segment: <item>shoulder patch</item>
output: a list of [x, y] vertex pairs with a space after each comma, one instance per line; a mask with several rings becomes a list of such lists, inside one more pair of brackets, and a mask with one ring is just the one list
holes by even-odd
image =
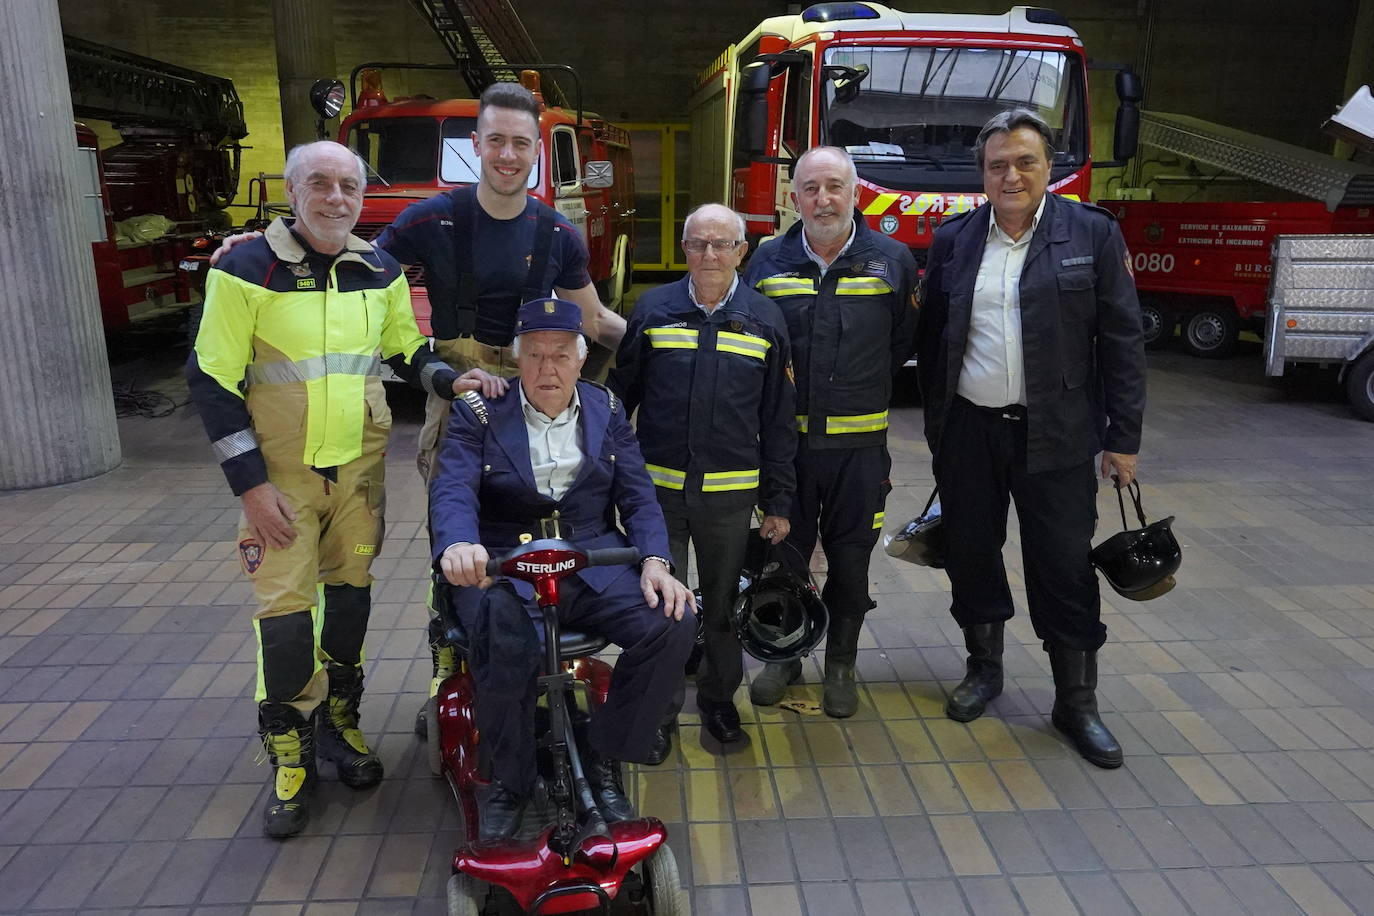
[[481, 425], [485, 426], [489, 425], [490, 414], [488, 406], [481, 396], [475, 391], [469, 390], [461, 393], [460, 398], [472, 411]]

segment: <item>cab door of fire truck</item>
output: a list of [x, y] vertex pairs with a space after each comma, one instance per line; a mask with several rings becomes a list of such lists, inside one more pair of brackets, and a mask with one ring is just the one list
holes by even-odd
[[[581, 232], [587, 245], [590, 264], [611, 264], [606, 280], [598, 282], [598, 294], [606, 306], [619, 313], [628, 278], [633, 212], [624, 205], [634, 197], [627, 143], [615, 143], [614, 131], [596, 121], [584, 125], [558, 124], [550, 131], [550, 182], [555, 208]], [[627, 186], [630, 190], [628, 195], [622, 193]]]

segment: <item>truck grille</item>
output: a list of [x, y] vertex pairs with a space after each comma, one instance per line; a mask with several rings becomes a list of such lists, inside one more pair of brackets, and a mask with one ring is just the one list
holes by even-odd
[[[355, 227], [354, 234], [363, 239], [370, 241], [375, 240], [385, 228], [387, 224], [359, 222]], [[409, 285], [413, 288], [425, 286], [422, 265], [416, 264], [406, 269], [405, 274]]]

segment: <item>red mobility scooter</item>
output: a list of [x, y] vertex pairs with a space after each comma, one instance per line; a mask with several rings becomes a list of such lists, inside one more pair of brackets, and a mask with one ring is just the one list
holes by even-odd
[[[651, 816], [607, 825], [595, 803], [574, 735], [573, 720], [604, 703], [611, 680], [611, 666], [591, 656], [608, 646], [608, 640], [559, 627], [559, 582], [585, 566], [639, 563], [639, 553], [633, 547], [584, 551], [556, 536], [527, 542], [504, 557], [488, 561], [487, 575], [520, 579], [534, 584], [542, 615], [544, 657], [537, 689], [547, 709], [540, 708], [540, 773], [548, 804], [528, 808], [524, 826], [514, 839], [479, 841], [479, 807], [475, 792], [485, 781], [478, 775], [478, 736], [474, 715], [474, 682], [464, 661], [430, 701], [428, 739], [431, 769], [447, 779], [462, 809], [467, 842], [456, 850], [448, 890], [448, 916], [494, 916], [499, 913], [550, 914], [582, 912], [687, 916], [689, 906], [663, 822]], [[447, 598], [449, 586], [438, 577], [436, 597], [447, 638], [462, 659], [467, 656], [467, 637]], [[531, 825], [531, 812], [543, 807], [542, 822]], [[586, 707], [577, 705], [580, 685]]]

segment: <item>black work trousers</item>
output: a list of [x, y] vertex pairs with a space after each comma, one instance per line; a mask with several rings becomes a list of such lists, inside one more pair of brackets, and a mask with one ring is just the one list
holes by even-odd
[[946, 419], [935, 468], [947, 545], [946, 571], [952, 584], [952, 614], [961, 627], [1003, 621], [1013, 617], [1014, 606], [1003, 562], [1009, 499], [1015, 500], [1019, 520], [1029, 611], [1036, 635], [1043, 641], [1076, 650], [1096, 651], [1105, 641], [1097, 579], [1089, 558], [1096, 521], [1097, 482], [1092, 459], [1063, 469], [1034, 473], [1026, 472], [1026, 423], [1023, 409], [984, 409], [956, 396]]
[[[845, 617], [861, 619], [870, 607], [868, 570], [870, 558], [883, 526], [885, 500], [892, 487], [889, 479], [891, 460], [885, 445], [835, 449], [811, 449], [808, 434], [799, 437], [796, 457], [797, 487], [790, 518], [791, 532], [780, 552], [804, 574], [818, 537], [827, 557], [827, 573], [822, 595], [832, 622]], [[827, 643], [827, 656], [835, 655], [837, 650], [851, 663], [855, 646], [839, 646]]]
[[[655, 734], [678, 684], [695, 638], [695, 619], [687, 612], [679, 622], [646, 605], [638, 575], [629, 568], [599, 594], [574, 575], [560, 582], [560, 622], [571, 629], [603, 635], [623, 649], [614, 669], [606, 702], [592, 716], [587, 735], [592, 746], [600, 755], [622, 761], [643, 762], [650, 754]], [[535, 678], [542, 666], [541, 637], [542, 615], [533, 602], [522, 599], [505, 579], [487, 589], [463, 588], [453, 591], [454, 608], [468, 636], [469, 659], [476, 690], [476, 722], [490, 767], [490, 775], [515, 792], [525, 793], [533, 786], [536, 773], [534, 712], [536, 697]]]
[[[697, 612], [703, 614], [704, 640], [702, 661], [696, 675], [697, 696], [708, 704], [730, 702], [743, 679], [742, 648], [731, 626], [731, 614], [738, 592], [739, 579], [750, 531], [751, 505], [733, 506], [716, 500], [684, 499], [682, 493], [660, 489], [658, 494], [669, 536], [670, 550], [676, 565], [675, 574], [685, 584], [689, 573], [689, 541], [694, 552], [702, 600]], [[683, 691], [679, 689], [671, 712], [675, 715], [682, 707]]]

